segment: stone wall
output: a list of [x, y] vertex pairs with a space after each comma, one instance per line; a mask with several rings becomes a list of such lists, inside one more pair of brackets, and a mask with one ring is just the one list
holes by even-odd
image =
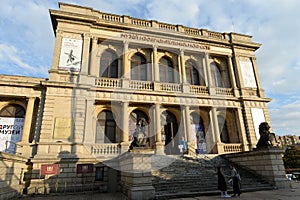
[[27, 169], [26, 162], [27, 161], [24, 157], [17, 155], [10, 154], [2, 152], [0, 152], [0, 199], [8, 199], [17, 196], [21, 194], [23, 189], [23, 179], [24, 173]]
[[257, 174], [262, 177], [271, 184], [278, 188], [290, 188], [290, 182], [286, 179], [285, 174], [285, 170], [282, 158], [284, 151], [277, 148], [271, 148], [267, 149], [263, 149], [259, 150], [256, 149], [252, 151], [238, 153], [222, 155], [230, 161], [246, 169], [253, 171]]

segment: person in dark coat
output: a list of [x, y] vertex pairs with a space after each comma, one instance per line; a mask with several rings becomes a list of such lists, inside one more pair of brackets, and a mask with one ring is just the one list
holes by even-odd
[[235, 169], [234, 164], [232, 164], [230, 165], [231, 171], [231, 175], [233, 187], [233, 193], [235, 193], [231, 196], [234, 197], [237, 195], [240, 196], [241, 192], [241, 188], [240, 190], [241, 184], [241, 179], [239, 174], [237, 170]]
[[231, 196], [227, 194], [227, 184], [224, 176], [222, 172], [221, 173], [221, 168], [219, 167], [217, 167], [218, 184], [218, 188], [221, 192], [221, 198], [223, 197], [227, 198]]

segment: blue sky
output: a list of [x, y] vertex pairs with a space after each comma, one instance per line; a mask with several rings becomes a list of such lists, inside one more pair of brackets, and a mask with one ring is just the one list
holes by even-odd
[[[87, 6], [101, 11], [140, 18], [149, 19], [198, 28], [205, 28], [212, 31], [225, 32], [234, 32], [252, 35], [253, 41], [263, 44], [256, 53], [258, 68], [263, 88], [267, 97], [272, 98], [272, 102], [268, 104], [273, 131], [278, 135], [293, 134], [300, 135], [300, 44], [300, 25], [299, 21], [300, 17], [300, 0], [270, 0], [266, 1], [258, 0], [145, 0], [61, 0], [63, 2]], [[1, 5], [0, 10], [0, 74], [5, 74], [41, 77], [48, 77], [48, 71], [51, 67], [54, 43], [54, 36], [49, 15], [49, 9], [58, 9], [58, 0], [0, 0]]]

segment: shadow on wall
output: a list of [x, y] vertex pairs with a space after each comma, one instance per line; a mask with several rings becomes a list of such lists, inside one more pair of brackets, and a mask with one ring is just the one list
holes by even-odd
[[0, 152], [0, 199], [6, 199], [15, 197], [20, 195], [23, 191], [23, 186], [24, 171], [25, 173], [27, 167], [26, 164], [26, 159], [18, 155], [10, 154], [2, 152]]

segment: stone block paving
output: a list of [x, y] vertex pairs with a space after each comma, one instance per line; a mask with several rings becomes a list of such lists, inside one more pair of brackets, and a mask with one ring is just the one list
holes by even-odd
[[[300, 182], [293, 182], [291, 189], [284, 189], [272, 190], [262, 191], [250, 192], [242, 193], [240, 197], [222, 198], [218, 195], [210, 196], [204, 196], [184, 198], [175, 198], [171, 200], [205, 200], [222, 199], [226, 199], [249, 200], [300, 200]], [[26, 199], [59, 200], [125, 200], [120, 193], [89, 193], [87, 194], [73, 194], [49, 195], [45, 196], [43, 195], [32, 197], [24, 197], [20, 199]]]

